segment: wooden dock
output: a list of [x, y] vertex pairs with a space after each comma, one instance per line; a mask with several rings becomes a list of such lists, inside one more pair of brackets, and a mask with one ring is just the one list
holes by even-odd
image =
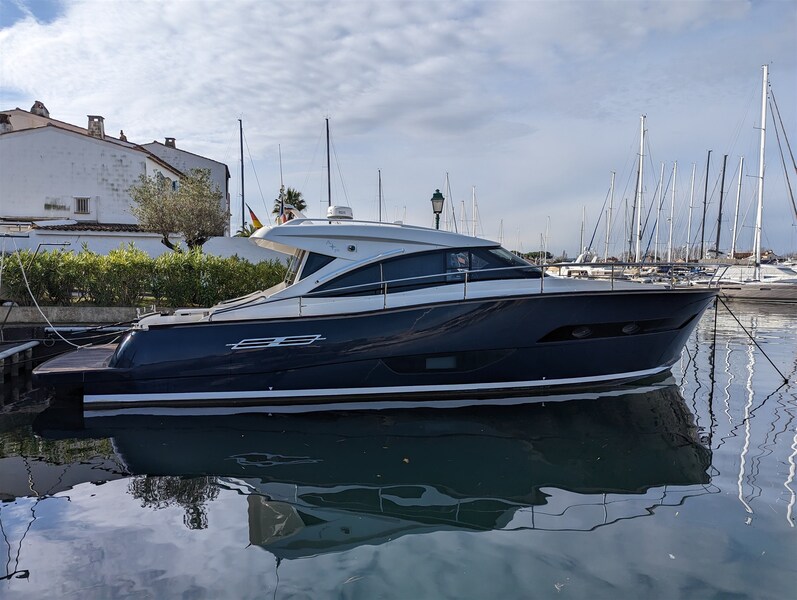
[[0, 368], [2, 368], [2, 378], [0, 378], [0, 385], [5, 385], [7, 378], [16, 378], [19, 374], [21, 369], [24, 372], [31, 372], [33, 365], [33, 349], [40, 343], [37, 341], [28, 341], [26, 342], [8, 342], [0, 343]]

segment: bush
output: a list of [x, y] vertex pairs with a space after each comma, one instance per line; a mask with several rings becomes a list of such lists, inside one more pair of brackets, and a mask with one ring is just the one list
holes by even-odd
[[[72, 292], [80, 280], [80, 276], [74, 253], [60, 249], [47, 252], [35, 253], [29, 250], [18, 251], [4, 257], [3, 264], [2, 281], [5, 299], [13, 300], [22, 305], [32, 305], [31, 293], [38, 304], [66, 306], [72, 302]], [[28, 292], [28, 285], [32, 291]]]
[[144, 251], [137, 249], [131, 244], [112, 250], [106, 255], [100, 255], [84, 249], [77, 257], [85, 290], [79, 297], [100, 306], [134, 306], [140, 304], [142, 295], [149, 292], [151, 284], [152, 260]]
[[[35, 253], [28, 250], [22, 250], [4, 256], [1, 277], [3, 298], [26, 306], [32, 304], [31, 292], [39, 305], [67, 305], [75, 303], [86, 303], [101, 306], [134, 306], [155, 303], [165, 307], [209, 306], [228, 299], [270, 287], [284, 278], [285, 265], [278, 261], [266, 261], [254, 264], [237, 257], [223, 258], [203, 254], [198, 251], [166, 253], [154, 259], [130, 244], [101, 255], [90, 251], [85, 247], [78, 253], [63, 250]], [[30, 289], [26, 286], [20, 266], [21, 260]]]

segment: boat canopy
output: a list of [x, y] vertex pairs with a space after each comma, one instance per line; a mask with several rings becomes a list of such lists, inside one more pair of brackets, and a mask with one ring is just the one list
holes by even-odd
[[327, 219], [295, 219], [279, 225], [262, 227], [250, 236], [250, 240], [259, 246], [287, 254], [292, 254], [299, 250], [350, 260], [359, 260], [401, 247], [407, 252], [447, 248], [478, 247], [496, 247], [497, 242], [455, 233], [396, 223], [348, 220], [344, 221]]

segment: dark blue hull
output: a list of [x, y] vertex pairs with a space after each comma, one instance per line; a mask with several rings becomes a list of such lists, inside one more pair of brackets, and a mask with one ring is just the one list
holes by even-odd
[[[401, 396], [412, 393], [424, 396], [501, 393], [643, 378], [665, 370], [679, 358], [685, 342], [716, 293], [710, 290], [663, 290], [659, 291], [551, 294], [440, 304], [367, 313], [260, 321], [204, 323], [154, 327], [130, 333], [118, 346], [106, 366], [65, 369], [56, 358], [35, 371], [42, 384], [82, 386], [86, 404], [99, 409], [123, 406], [281, 405], [315, 404], [355, 397], [367, 398]], [[79, 365], [80, 350], [69, 359]]]

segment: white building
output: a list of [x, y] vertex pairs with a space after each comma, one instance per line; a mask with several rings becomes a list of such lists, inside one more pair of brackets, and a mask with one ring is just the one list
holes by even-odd
[[0, 112], [0, 232], [28, 235], [29, 241], [15, 240], [18, 246], [35, 248], [42, 243], [70, 243], [78, 248], [85, 242], [93, 250], [101, 252], [131, 241], [154, 256], [168, 251], [157, 234], [141, 231], [130, 211], [132, 201], [128, 190], [143, 175], [151, 176], [159, 173], [176, 182], [184, 171], [194, 168], [210, 168], [212, 181], [220, 189], [222, 208], [229, 213], [228, 170], [225, 164], [176, 148], [173, 138], [167, 138], [167, 145], [155, 142], [143, 146], [129, 142], [122, 131], [118, 138], [105, 134], [103, 117], [90, 114], [85, 128], [50, 118], [49, 112], [38, 100], [28, 112], [18, 108]]

